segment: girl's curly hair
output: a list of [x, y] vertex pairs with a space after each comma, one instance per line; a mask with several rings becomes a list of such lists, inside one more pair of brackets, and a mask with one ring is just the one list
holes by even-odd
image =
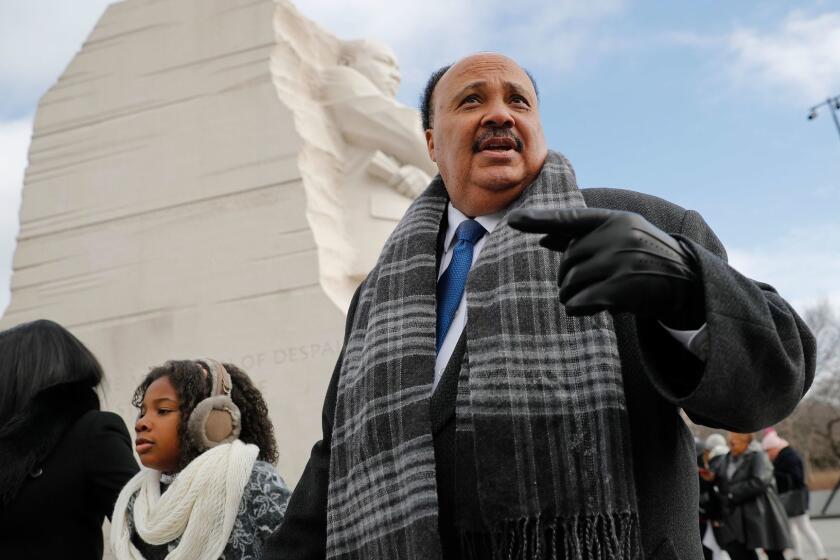
[[[211, 396], [212, 380], [195, 360], [171, 360], [151, 370], [135, 390], [131, 403], [139, 409], [149, 385], [159, 378], [168, 377], [179, 396], [180, 423], [178, 429], [181, 453], [178, 470], [182, 469], [201, 453], [190, 437], [187, 429], [190, 414], [199, 402]], [[241, 411], [241, 431], [239, 440], [256, 445], [259, 449], [258, 459], [273, 463], [277, 463], [278, 456], [272, 422], [269, 417], [268, 408], [260, 392], [254, 385], [246, 373], [231, 363], [223, 363], [224, 367], [230, 375], [232, 382], [231, 398]]]

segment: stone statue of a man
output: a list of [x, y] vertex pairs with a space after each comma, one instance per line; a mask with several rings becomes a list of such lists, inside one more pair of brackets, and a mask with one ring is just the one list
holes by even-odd
[[274, 21], [277, 43], [272, 58], [272, 75], [280, 100], [294, 112], [296, 131], [303, 141], [298, 161], [307, 197], [307, 214], [319, 251], [320, 283], [338, 306], [346, 310], [355, 289], [373, 267], [383, 244], [412, 201], [429, 183], [438, 168], [429, 158], [418, 112], [394, 99], [401, 80], [395, 54], [386, 45], [370, 40], [341, 40], [303, 16], [286, 0], [278, 0]]
[[400, 104], [394, 99], [400, 84], [399, 68], [394, 54], [388, 46], [372, 40], [356, 40], [343, 43], [338, 65], [323, 71], [322, 91], [324, 104], [328, 106], [344, 138], [352, 145], [362, 149], [370, 157], [365, 171], [386, 181], [388, 185], [407, 197], [414, 198], [428, 185], [431, 176], [438, 171], [427, 155], [425, 142], [416, 111]]

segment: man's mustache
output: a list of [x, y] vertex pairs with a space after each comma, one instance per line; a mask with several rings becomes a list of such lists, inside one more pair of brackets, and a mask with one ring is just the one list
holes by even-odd
[[520, 138], [507, 128], [496, 128], [487, 130], [479, 135], [473, 143], [472, 148], [473, 153], [479, 153], [482, 149], [481, 147], [484, 142], [493, 138], [509, 138], [513, 140], [515, 144], [515, 149], [517, 152], [521, 152], [523, 148], [523, 144]]

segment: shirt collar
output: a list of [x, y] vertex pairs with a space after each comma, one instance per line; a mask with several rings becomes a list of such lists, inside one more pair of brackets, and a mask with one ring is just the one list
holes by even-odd
[[[447, 229], [444, 241], [444, 253], [450, 250], [457, 228], [461, 223], [469, 218], [456, 208], [449, 202], [447, 205]], [[478, 216], [474, 218], [478, 223], [482, 225], [489, 234], [494, 230], [507, 213], [508, 207], [495, 213], [482, 216]]]

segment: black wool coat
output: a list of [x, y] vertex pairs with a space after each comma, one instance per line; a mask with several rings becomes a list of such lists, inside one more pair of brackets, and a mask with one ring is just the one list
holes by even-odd
[[726, 473], [732, 458], [729, 454], [722, 460], [715, 463], [713, 468], [722, 499], [723, 513], [722, 525], [716, 532], [716, 537], [721, 547], [733, 541], [742, 543], [749, 549], [762, 548], [768, 550], [781, 550], [791, 547], [791, 540], [788, 527], [787, 516], [775, 490], [773, 467], [767, 455], [761, 451], [748, 451], [744, 455], [741, 463], [730, 478]]
[[[704, 290], [708, 340], [708, 358], [701, 362], [655, 322], [627, 314], [614, 314], [627, 406], [644, 557], [655, 560], [703, 560], [698, 528], [698, 488], [694, 440], [681, 417], [681, 408], [696, 422], [712, 427], [742, 432], [752, 432], [781, 420], [793, 410], [813, 380], [815, 344], [812, 334], [791, 307], [770, 286], [750, 280], [728, 266], [722, 244], [697, 212], [686, 210], [656, 197], [620, 189], [581, 189], [587, 206], [637, 212], [662, 230], [685, 240], [696, 258]], [[343, 351], [331, 378], [322, 413], [323, 439], [315, 444], [308, 463], [290, 501], [284, 523], [266, 544], [265, 558], [279, 560], [311, 560], [325, 558], [327, 489], [329, 484], [330, 441]], [[459, 558], [458, 538], [453, 524], [457, 510], [470, 504], [455, 504], [456, 471], [455, 450], [455, 399], [457, 376], [465, 349], [462, 339], [429, 402], [436, 462], [440, 537], [446, 560]], [[348, 333], [354, 317], [356, 297], [347, 314]]]
[[788, 446], [780, 450], [773, 463], [774, 473], [777, 489], [780, 494], [793, 490], [806, 488], [805, 481], [803, 461], [799, 455], [793, 448]]
[[102, 525], [105, 517], [110, 518], [115, 502], [122, 487], [139, 469], [132, 452], [132, 444], [123, 420], [117, 414], [92, 409], [80, 417], [66, 432], [46, 459], [27, 479], [16, 496], [7, 507], [0, 512], [0, 558], [20, 560], [65, 559], [100, 559], [103, 553]]

